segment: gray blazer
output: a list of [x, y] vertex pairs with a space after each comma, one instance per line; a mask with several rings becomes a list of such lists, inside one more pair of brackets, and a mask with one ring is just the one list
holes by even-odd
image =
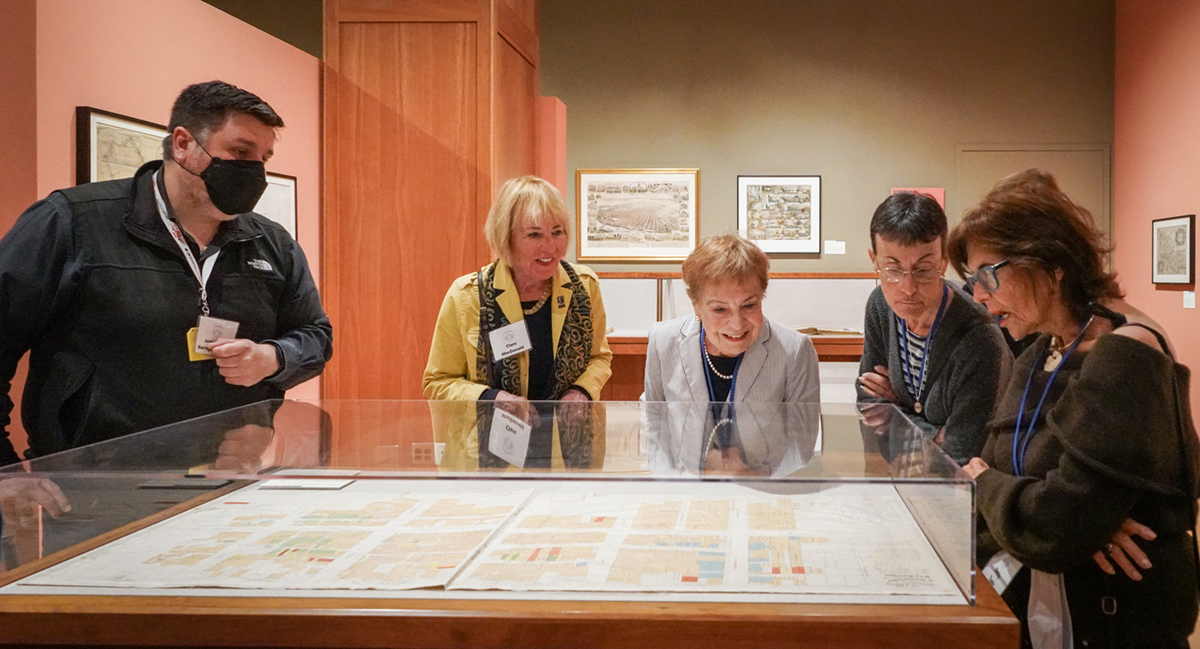
[[[744, 355], [739, 367], [733, 408], [727, 413], [736, 420], [734, 441], [747, 467], [760, 476], [783, 476], [806, 466], [817, 452], [820, 427], [820, 392], [817, 354], [809, 337], [764, 317], [763, 329]], [[643, 404], [643, 427], [647, 440], [648, 463], [652, 473], [703, 473], [706, 454], [712, 443], [714, 425], [700, 348], [700, 326], [694, 315], [656, 324], [649, 333]]]
[[[764, 317], [763, 325], [758, 337], [746, 351], [739, 368], [733, 402], [820, 402], [820, 390], [818, 357], [810, 337]], [[699, 340], [700, 331], [699, 320], [693, 315], [655, 324], [649, 331], [643, 401], [675, 401], [708, 402], [709, 398]]]

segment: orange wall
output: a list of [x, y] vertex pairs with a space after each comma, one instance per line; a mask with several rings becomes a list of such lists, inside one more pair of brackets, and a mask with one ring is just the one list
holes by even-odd
[[22, 210], [37, 199], [36, 164], [37, 159], [36, 138], [33, 126], [36, 122], [36, 5], [34, 0], [8, 0], [0, 3], [0, 100], [4, 116], [0, 121], [0, 142], [4, 142], [4, 154], [0, 156], [0, 233], [7, 232]]
[[[0, 224], [0, 234], [7, 232], [22, 211], [37, 199], [36, 161], [37, 155], [35, 126], [37, 117], [36, 92], [36, 0], [0, 0], [0, 103], [4, 116], [0, 121], [0, 142], [4, 143], [3, 153], [0, 157]], [[25, 449], [24, 430], [20, 422], [19, 409], [14, 409], [8, 429], [19, 453]], [[27, 371], [27, 357], [20, 362], [12, 383], [12, 394], [16, 396], [23, 387]]]
[[297, 176], [299, 241], [313, 262], [319, 253], [319, 132], [320, 60], [199, 0], [81, 2], [77, 0], [37, 0], [37, 162], [38, 196], [74, 183], [74, 107], [87, 105], [160, 123], [168, 121], [171, 103], [185, 85], [218, 78], [256, 93], [274, 107], [287, 123], [267, 170]]
[[[1115, 266], [1129, 301], [1152, 316], [1169, 331], [1181, 362], [1200, 372], [1200, 311], [1183, 308], [1183, 290], [1195, 291], [1195, 286], [1160, 286], [1151, 283], [1151, 220], [1200, 212], [1200, 4], [1194, 0], [1116, 0], [1115, 124], [1114, 129], [1114, 214]], [[1193, 376], [1191, 402], [1200, 406], [1200, 376]]]
[[[0, 101], [5, 117], [0, 122], [0, 140], [6, 144], [0, 161], [0, 233], [6, 232], [23, 208], [56, 189], [75, 184], [74, 108], [84, 105], [165, 124], [174, 98], [188, 84], [219, 78], [256, 93], [273, 106], [286, 123], [267, 170], [297, 177], [297, 231], [299, 240], [319, 281], [320, 131], [320, 60], [199, 0], [105, 0], [99, 3], [76, 0], [0, 0]], [[288, 393], [294, 398], [317, 398], [320, 392], [316, 379]], [[20, 449], [24, 441], [13, 437]]]
[[554, 185], [566, 198], [568, 187], [566, 152], [566, 143], [567, 113], [565, 104], [556, 97], [539, 97], [536, 106], [536, 123], [537, 147], [536, 174]]

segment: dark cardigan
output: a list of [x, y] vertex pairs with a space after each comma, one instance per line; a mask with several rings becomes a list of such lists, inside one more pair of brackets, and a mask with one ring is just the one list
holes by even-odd
[[[887, 304], [881, 288], [877, 287], [868, 298], [865, 317], [863, 353], [858, 374], [873, 372], [876, 365], [888, 366], [892, 389], [899, 400], [898, 407], [932, 438], [943, 426], [947, 430], [941, 448], [961, 466], [980, 453], [986, 438], [986, 424], [992, 415], [995, 399], [1008, 380], [1012, 357], [999, 328], [986, 314], [978, 309], [969, 296], [956, 286], [946, 283], [950, 288], [950, 300], [931, 344], [927, 348], [927, 397], [922, 403], [922, 414], [914, 411], [915, 398], [909, 391], [904, 381], [894, 313]], [[883, 402], [864, 392], [856, 380], [858, 402]]]
[[[991, 466], [978, 477], [979, 541], [977, 562], [981, 565], [1001, 547], [1028, 567], [1064, 575], [1075, 640], [1100, 643], [1109, 633], [1123, 646], [1136, 642], [1147, 643], [1185, 640], [1194, 628], [1198, 610], [1196, 575], [1189, 532], [1194, 526], [1198, 446], [1187, 403], [1189, 371], [1154, 348], [1126, 336], [1111, 334], [1101, 337], [1089, 352], [1076, 352], [1065, 361], [1049, 393], [1024, 456], [1026, 478], [1013, 475], [1013, 441], [1017, 415], [1031, 367], [1037, 366], [1025, 405], [1028, 422], [1050, 374], [1042, 369], [1049, 339], [1045, 334], [1021, 356], [1014, 367], [1013, 379], [1000, 403], [982, 457]], [[1110, 540], [1127, 516], [1155, 530], [1156, 540], [1138, 542], [1153, 564], [1139, 581], [1105, 575], [1090, 557]], [[1023, 619], [1029, 580], [1017, 577], [1004, 596]], [[1102, 598], [1115, 599], [1116, 615], [1103, 614]], [[1177, 408], [1176, 388], [1183, 397], [1182, 409]]]

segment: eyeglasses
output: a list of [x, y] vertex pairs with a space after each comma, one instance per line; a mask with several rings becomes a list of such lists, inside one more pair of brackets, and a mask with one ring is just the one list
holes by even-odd
[[982, 266], [977, 269], [976, 273], [965, 278], [965, 282], [966, 288], [969, 293], [973, 293], [976, 285], [982, 286], [986, 292], [993, 293], [998, 289], [1000, 285], [995, 271], [1009, 264], [1011, 261], [1006, 259], [995, 264]]
[[897, 283], [902, 281], [905, 275], [911, 275], [913, 281], [919, 284], [928, 283], [938, 280], [941, 276], [939, 269], [935, 267], [926, 267], [909, 270], [905, 270], [898, 268], [885, 267], [875, 269], [878, 275], [888, 282]]

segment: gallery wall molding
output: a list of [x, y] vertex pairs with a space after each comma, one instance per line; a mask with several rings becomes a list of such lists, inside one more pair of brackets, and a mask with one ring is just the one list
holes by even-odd
[[1091, 212], [1101, 230], [1110, 238], [1113, 232], [1112, 145], [1108, 143], [1035, 143], [1001, 144], [975, 143], [957, 145], [956, 150], [956, 177], [955, 190], [946, 197], [946, 211], [951, 229], [960, 221], [964, 212], [974, 206], [994, 184], [1010, 174], [1036, 168], [1052, 173], [1068, 196]]

